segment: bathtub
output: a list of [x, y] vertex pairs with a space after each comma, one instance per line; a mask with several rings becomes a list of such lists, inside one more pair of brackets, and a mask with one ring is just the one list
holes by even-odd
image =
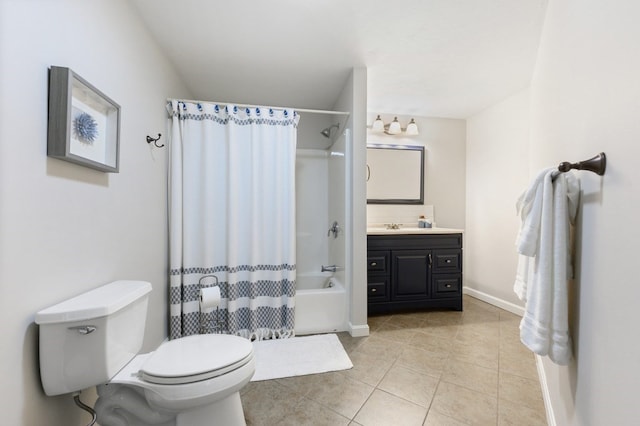
[[297, 274], [296, 283], [295, 316], [295, 333], [298, 335], [333, 332], [346, 330], [346, 313], [347, 301], [346, 292], [343, 284], [331, 272], [319, 272], [315, 273], [303, 273]]

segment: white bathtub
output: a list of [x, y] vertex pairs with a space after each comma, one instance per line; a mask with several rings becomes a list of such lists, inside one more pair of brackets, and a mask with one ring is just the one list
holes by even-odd
[[317, 272], [297, 274], [296, 283], [295, 318], [295, 331], [296, 335], [334, 332], [346, 330], [346, 315], [347, 300], [344, 285], [330, 273]]

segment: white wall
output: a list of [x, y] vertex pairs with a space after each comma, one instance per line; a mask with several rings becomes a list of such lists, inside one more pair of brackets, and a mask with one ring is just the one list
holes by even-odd
[[640, 295], [638, 280], [637, 242], [640, 238], [640, 228], [636, 226], [640, 212], [640, 200], [638, 196], [640, 145], [640, 26], [640, 3], [635, 0], [600, 1], [596, 0], [549, 1], [536, 70], [531, 87], [532, 107], [531, 167], [535, 170], [565, 160], [582, 161], [604, 150], [608, 160], [606, 175], [602, 178], [588, 172], [580, 172], [582, 187], [582, 204], [579, 216], [577, 244], [577, 277], [572, 289], [570, 327], [574, 339], [575, 361], [567, 367], [558, 367], [545, 359], [544, 368], [557, 425], [636, 425], [640, 416], [637, 393], [640, 376], [640, 341], [638, 337], [638, 302]]
[[[382, 144], [413, 145], [420, 145], [425, 147], [425, 167], [424, 204], [433, 206], [437, 227], [465, 228], [465, 188], [466, 126], [464, 120], [436, 118], [414, 117], [398, 115], [397, 117], [404, 127], [413, 117], [419, 129], [419, 135], [408, 137], [399, 135], [395, 136], [373, 133], [367, 129], [367, 143]], [[399, 217], [413, 217], [417, 225], [418, 216], [424, 211], [428, 211], [412, 205], [385, 205], [367, 204], [367, 222], [376, 223], [378, 217], [388, 217], [390, 213], [395, 214]], [[380, 114], [385, 123], [390, 123], [395, 115]], [[379, 113], [369, 112], [367, 124], [371, 124]]]
[[366, 184], [365, 177], [366, 155], [366, 101], [367, 74], [365, 68], [354, 68], [346, 82], [343, 90], [333, 109], [337, 111], [346, 111], [352, 113], [344, 127], [350, 129], [351, 137], [347, 142], [346, 153], [346, 176], [347, 186], [345, 194], [347, 217], [345, 223], [345, 231], [349, 236], [347, 240], [346, 266], [350, 269], [346, 271], [347, 279], [350, 283], [349, 294], [350, 311], [349, 315], [350, 331], [352, 335], [368, 335], [367, 316], [366, 235]]
[[465, 263], [464, 267], [465, 290], [488, 301], [513, 309], [523, 305], [512, 291], [517, 261], [515, 241], [520, 223], [515, 207], [516, 199], [527, 186], [529, 178], [528, 156], [529, 138], [529, 89], [520, 92], [485, 110], [467, 120], [466, 195]]
[[[87, 423], [87, 414], [75, 406], [70, 396], [46, 397], [41, 389], [38, 366], [37, 326], [33, 322], [34, 314], [39, 310], [110, 281], [125, 278], [151, 281], [153, 287], [150, 301], [144, 349], [155, 347], [167, 335], [167, 314], [166, 149], [149, 148], [145, 140], [146, 134], [166, 133], [165, 99], [169, 96], [189, 96], [172, 68], [142, 27], [133, 10], [125, 0], [103, 0], [13, 1], [3, 0], [0, 4], [0, 216], [0, 310], [3, 314], [0, 330], [2, 423], [9, 425], [78, 425]], [[68, 66], [122, 106], [120, 144], [120, 174], [106, 174], [46, 156], [48, 69], [50, 65]]]

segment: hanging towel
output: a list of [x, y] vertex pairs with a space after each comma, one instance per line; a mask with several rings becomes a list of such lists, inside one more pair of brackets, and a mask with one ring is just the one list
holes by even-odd
[[516, 242], [519, 260], [514, 289], [519, 298], [525, 302], [525, 312], [520, 325], [521, 341], [533, 352], [543, 356], [547, 355], [554, 362], [560, 365], [566, 365], [571, 358], [571, 344], [568, 327], [567, 280], [571, 278], [569, 234], [569, 225], [574, 222], [577, 211], [579, 192], [579, 182], [572, 173], [558, 174], [557, 169], [546, 169], [539, 174], [518, 200], [517, 207], [522, 223]]

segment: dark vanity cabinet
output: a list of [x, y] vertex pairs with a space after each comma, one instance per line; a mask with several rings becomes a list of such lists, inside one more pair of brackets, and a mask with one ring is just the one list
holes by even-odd
[[430, 308], [450, 308], [462, 311], [462, 233], [435, 234], [408, 234], [368, 235], [368, 310], [370, 314], [396, 312], [406, 310], [416, 310]]

